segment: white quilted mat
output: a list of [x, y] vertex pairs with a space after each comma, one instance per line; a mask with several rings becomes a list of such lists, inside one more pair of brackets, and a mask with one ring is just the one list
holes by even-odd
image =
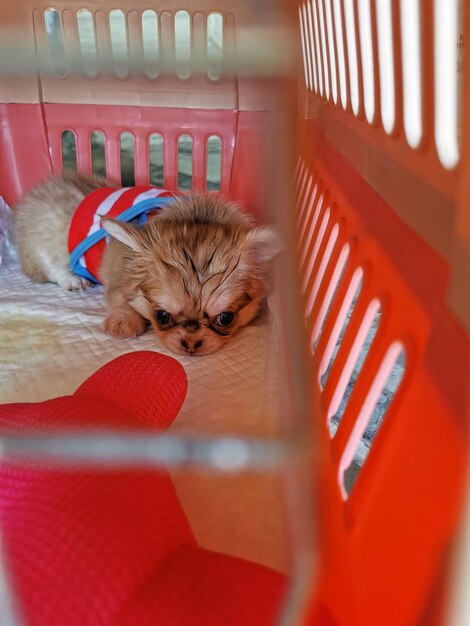
[[[92, 373], [103, 364], [124, 353], [137, 350], [156, 350], [166, 353], [151, 331], [137, 339], [117, 340], [104, 333], [102, 326], [104, 315], [104, 298], [102, 286], [81, 292], [67, 292], [53, 284], [36, 284], [22, 274], [15, 254], [4, 259], [0, 267], [0, 403], [38, 401], [71, 393]], [[275, 365], [278, 346], [269, 323], [244, 328], [234, 340], [217, 353], [204, 357], [177, 357], [186, 369], [189, 383], [186, 401], [172, 428], [173, 432], [195, 431], [207, 434], [232, 433], [247, 435], [273, 435], [278, 427]], [[282, 569], [285, 557], [282, 548], [279, 484], [273, 477], [255, 475], [240, 477], [218, 476], [200, 471], [178, 471], [173, 474], [175, 484], [196, 536], [203, 546], [261, 562]]]
[[[104, 296], [102, 286], [78, 292], [68, 292], [53, 284], [37, 284], [23, 275], [16, 259], [6, 259], [0, 270], [0, 403], [38, 401], [73, 392], [83, 381], [100, 366], [121, 354], [137, 350], [155, 350], [171, 355], [151, 331], [139, 338], [124, 340], [115, 339], [106, 334], [102, 328], [104, 316]], [[273, 408], [273, 393], [276, 387], [272, 369], [273, 341], [268, 340], [271, 325], [265, 323], [243, 329], [234, 340], [217, 353], [203, 357], [177, 357], [186, 370], [189, 382], [187, 400], [173, 428], [184, 427], [211, 432], [254, 434], [261, 432], [272, 432], [273, 420], [264, 423], [267, 411]]]

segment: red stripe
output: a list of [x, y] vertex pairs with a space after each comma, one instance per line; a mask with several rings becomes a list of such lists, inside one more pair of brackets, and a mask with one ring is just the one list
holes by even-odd
[[116, 201], [110, 210], [107, 212], [106, 217], [114, 218], [127, 209], [131, 207], [136, 197], [145, 191], [151, 190], [152, 188], [150, 185], [145, 187], [134, 187], [130, 188], [121, 195]]
[[[134, 199], [142, 192], [151, 189], [149, 186], [145, 187], [130, 188], [121, 195], [107, 212], [105, 217], [115, 218], [124, 211], [132, 206]], [[96, 244], [85, 253], [85, 260], [88, 271], [102, 282], [99, 276], [99, 270], [101, 263], [103, 253], [106, 246], [106, 240], [104, 239]], [[95, 207], [95, 213], [97, 209], [100, 207]]]
[[68, 249], [70, 254], [74, 250], [77, 245], [87, 237], [90, 228], [93, 222], [94, 216], [98, 206], [110, 195], [116, 191], [116, 188], [100, 188], [87, 195], [77, 208], [72, 218], [69, 231], [68, 242]]

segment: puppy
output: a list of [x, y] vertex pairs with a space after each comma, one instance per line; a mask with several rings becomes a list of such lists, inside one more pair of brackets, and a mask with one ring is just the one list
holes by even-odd
[[[173, 353], [202, 356], [218, 351], [241, 328], [257, 317], [268, 293], [267, 282], [271, 262], [280, 249], [279, 239], [272, 228], [254, 225], [235, 205], [218, 195], [190, 193], [177, 198], [141, 227], [105, 218], [101, 220], [110, 237], [101, 262], [100, 277], [105, 287], [107, 302], [106, 331], [115, 337], [128, 338], [144, 333], [149, 323], [160, 340]], [[23, 271], [34, 280], [55, 282], [67, 289], [86, 288], [89, 283], [71, 273], [67, 245], [68, 228], [74, 211], [85, 195], [94, 189], [109, 185], [105, 180], [66, 174], [40, 183], [19, 205], [16, 212], [17, 243]]]
[[104, 178], [80, 176], [70, 172], [64, 172], [63, 174], [43, 181], [33, 188], [20, 202], [13, 212], [14, 221], [13, 225], [16, 242], [23, 272], [40, 283], [49, 282], [56, 283], [65, 289], [72, 290], [90, 287], [90, 282], [73, 274], [69, 264], [68, 239], [69, 226], [75, 210], [80, 203], [90, 192], [101, 187], [111, 186]]

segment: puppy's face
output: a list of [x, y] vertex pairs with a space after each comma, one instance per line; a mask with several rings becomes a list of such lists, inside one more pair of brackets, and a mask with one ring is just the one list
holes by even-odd
[[247, 223], [229, 224], [206, 224], [164, 221], [156, 217], [140, 229], [127, 225], [107, 221], [106, 226], [111, 235], [126, 245], [126, 272], [136, 284], [135, 296], [129, 303], [151, 323], [154, 331], [161, 341], [174, 353], [199, 356], [210, 354], [220, 349], [242, 327], [250, 323], [257, 315], [267, 293], [266, 280], [270, 260], [278, 250], [277, 236], [269, 228], [253, 227]]

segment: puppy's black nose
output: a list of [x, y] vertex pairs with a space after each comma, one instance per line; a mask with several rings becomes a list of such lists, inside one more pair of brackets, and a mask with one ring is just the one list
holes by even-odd
[[193, 353], [202, 347], [203, 343], [203, 341], [202, 340], [198, 340], [194, 341], [193, 339], [189, 338], [187, 339], [182, 339], [181, 342], [182, 347], [188, 352], [192, 354]]

